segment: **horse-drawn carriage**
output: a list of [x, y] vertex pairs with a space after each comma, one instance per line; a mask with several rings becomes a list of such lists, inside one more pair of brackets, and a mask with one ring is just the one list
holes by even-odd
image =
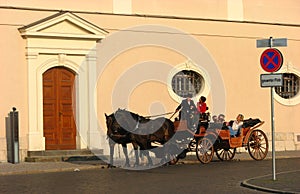
[[[251, 157], [256, 160], [263, 160], [266, 156], [268, 152], [268, 141], [264, 132], [258, 128], [265, 123], [257, 119], [253, 119], [245, 120], [239, 135], [236, 137], [231, 137], [228, 128], [219, 124], [209, 123], [208, 117], [200, 117], [197, 130], [189, 129], [186, 120], [179, 120], [173, 121], [162, 117], [155, 119], [150, 119], [128, 111], [120, 109], [110, 115], [106, 115], [107, 135], [109, 139], [110, 151], [110, 165], [113, 165], [114, 145], [117, 143], [122, 144], [126, 160], [125, 166], [130, 166], [126, 145], [130, 142], [133, 146], [135, 151], [136, 159], [135, 165], [139, 165], [138, 146], [148, 159], [149, 166], [153, 164], [148, 151], [154, 152], [157, 158], [162, 158], [162, 163], [176, 164], [178, 160], [186, 157], [187, 152], [196, 152], [197, 159], [202, 163], [207, 163], [211, 162], [215, 153], [220, 160], [232, 160], [238, 147], [245, 147], [248, 151]], [[162, 146], [153, 146], [152, 143], [156, 143]]]
[[264, 124], [264, 121], [260, 121], [259, 119], [251, 119], [245, 120], [241, 129], [237, 136], [231, 137], [229, 129], [225, 124], [213, 123], [209, 123], [209, 120], [203, 120], [199, 119], [199, 128], [198, 133], [195, 133], [187, 127], [187, 123], [185, 120], [181, 121], [175, 121], [174, 124], [177, 133], [189, 134], [191, 135], [181, 135], [181, 137], [188, 137], [176, 140], [178, 144], [186, 147], [173, 161], [174, 164], [181, 158], [185, 157], [187, 152], [196, 152], [197, 159], [202, 163], [208, 163], [212, 161], [214, 153], [216, 153], [216, 156], [222, 161], [226, 160], [230, 160], [234, 158], [236, 152], [236, 148], [243, 147], [248, 151], [250, 156], [255, 160], [263, 160], [266, 156], [268, 152], [268, 142], [267, 137], [263, 131], [258, 128]]

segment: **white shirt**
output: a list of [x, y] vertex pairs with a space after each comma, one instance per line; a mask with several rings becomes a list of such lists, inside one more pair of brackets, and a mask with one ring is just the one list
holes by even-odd
[[238, 130], [240, 128], [242, 128], [240, 127], [244, 124], [243, 123], [242, 121], [238, 123], [239, 122], [235, 120], [232, 125], [232, 129], [234, 130]]

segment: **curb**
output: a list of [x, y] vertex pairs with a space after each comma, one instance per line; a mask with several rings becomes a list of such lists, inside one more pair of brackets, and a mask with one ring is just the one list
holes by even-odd
[[79, 172], [82, 170], [100, 169], [102, 169], [106, 168], [106, 165], [91, 165], [89, 166], [82, 166], [74, 167], [56, 168], [49, 169], [29, 170], [14, 171], [8, 172], [0, 172], [0, 176], [13, 175], [31, 174], [49, 173], [58, 172], [75, 172]]
[[246, 183], [249, 181], [254, 179], [256, 178], [252, 178], [250, 179], [244, 180], [240, 185], [244, 187], [260, 191], [268, 192], [273, 193], [278, 193], [291, 194], [295, 194], [295, 192], [284, 191], [273, 189], [268, 188], [259, 186], [253, 185], [249, 183]]
[[[273, 193], [278, 193], [291, 194], [295, 194], [300, 192], [292, 191], [287, 191], [275, 189], [265, 187], [254, 185], [250, 183], [248, 183], [252, 180], [258, 179], [266, 177], [273, 176], [270, 174], [268, 175], [266, 175], [252, 178], [248, 179], [245, 180], [240, 183], [240, 185], [244, 187], [261, 191]], [[300, 172], [299, 170], [294, 170], [296, 171], [290, 171], [278, 173], [277, 175], [290, 173], [293, 172]]]

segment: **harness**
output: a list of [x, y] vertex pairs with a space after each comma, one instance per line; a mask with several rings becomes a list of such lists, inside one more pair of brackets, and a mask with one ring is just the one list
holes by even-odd
[[140, 119], [139, 116], [135, 127], [133, 131], [136, 131], [138, 128], [140, 123]]
[[[158, 115], [154, 115], [145, 117], [142, 117], [136, 114], [135, 121], [136, 122], [130, 130], [131, 131], [126, 131], [129, 133], [139, 134], [148, 136], [147, 139], [151, 140], [151, 137], [159, 139], [159, 141], [166, 142], [169, 140], [170, 133], [167, 126], [161, 126], [163, 131], [161, 131], [160, 135], [156, 133], [150, 133], [152, 134], [146, 133], [148, 134], [142, 134], [138, 132], [143, 132], [144, 127], [140, 125], [144, 124], [147, 126], [145, 126], [148, 130], [153, 131], [155, 130], [153, 130], [155, 126], [150, 122], [154, 121], [149, 119], [152, 117], [155, 117], [163, 115], [171, 114], [174, 112], [170, 112], [168, 113]], [[150, 123], [144, 123], [143, 120], [148, 118]], [[119, 114], [117, 110], [115, 113], [115, 117], [118, 113]], [[143, 131], [138, 131], [139, 129]], [[125, 119], [124, 116], [123, 119]], [[116, 122], [115, 120], [114, 122]], [[127, 124], [129, 124], [128, 122]], [[145, 130], [144, 132], [146, 132]]]

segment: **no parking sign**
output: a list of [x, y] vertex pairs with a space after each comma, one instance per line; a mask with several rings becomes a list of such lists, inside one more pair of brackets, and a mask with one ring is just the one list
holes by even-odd
[[281, 53], [278, 49], [272, 48], [270, 48], [266, 50], [262, 53], [260, 60], [261, 67], [267, 72], [274, 72], [278, 71], [281, 67], [283, 62], [283, 58]]

